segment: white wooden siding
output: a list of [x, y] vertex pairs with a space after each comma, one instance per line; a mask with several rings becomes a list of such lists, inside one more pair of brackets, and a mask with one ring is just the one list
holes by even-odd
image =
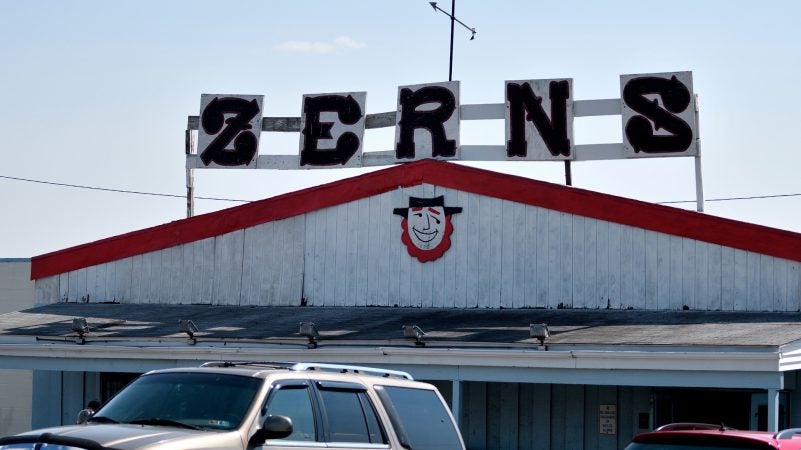
[[[208, 239], [79, 270], [37, 281], [37, 303], [67, 301], [241, 305], [299, 305], [303, 299], [312, 306], [397, 306], [463, 308], [557, 308], [756, 311], [798, 311], [801, 304], [801, 275], [798, 262], [712, 244], [430, 185], [397, 189], [383, 194]], [[446, 205], [462, 207], [462, 212], [452, 215], [454, 230], [451, 248], [439, 259], [424, 264], [409, 255], [401, 240], [401, 219], [392, 209], [408, 205], [409, 196], [432, 197], [444, 194]]]

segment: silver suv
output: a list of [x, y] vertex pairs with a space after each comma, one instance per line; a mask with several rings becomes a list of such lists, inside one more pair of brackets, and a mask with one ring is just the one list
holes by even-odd
[[223, 449], [238, 450], [259, 448], [272, 449], [318, 449], [323, 448], [356, 449], [464, 450], [464, 444], [452, 416], [439, 392], [432, 385], [414, 381], [408, 373], [366, 367], [305, 363], [213, 362], [200, 367], [151, 371], [139, 377], [99, 409], [85, 424], [42, 429], [0, 439], [0, 450], [41, 448], [49, 450], [83, 449], [92, 450], [135, 449], [142, 450]]

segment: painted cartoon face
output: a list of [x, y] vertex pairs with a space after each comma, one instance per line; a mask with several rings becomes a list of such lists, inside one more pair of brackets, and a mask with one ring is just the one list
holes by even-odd
[[425, 206], [409, 208], [407, 227], [408, 234], [414, 246], [422, 250], [430, 250], [437, 247], [442, 241], [444, 235], [446, 223], [446, 216], [443, 207], [437, 206]]

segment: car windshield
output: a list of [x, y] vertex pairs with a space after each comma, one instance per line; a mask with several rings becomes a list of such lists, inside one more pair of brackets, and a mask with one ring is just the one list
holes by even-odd
[[147, 425], [205, 429], [232, 430], [241, 423], [262, 383], [262, 379], [237, 375], [193, 372], [171, 372], [145, 375], [138, 378], [124, 389], [105, 405], [89, 421], [93, 423], [133, 423]]

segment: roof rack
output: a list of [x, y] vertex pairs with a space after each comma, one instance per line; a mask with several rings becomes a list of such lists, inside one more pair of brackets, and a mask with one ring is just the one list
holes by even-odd
[[793, 436], [797, 434], [801, 434], [801, 428], [792, 428], [788, 429], [782, 430], [774, 434], [774, 438], [777, 439], [789, 439], [793, 437]]
[[223, 367], [250, 366], [257, 366], [271, 368], [281, 368], [288, 369], [292, 367], [294, 363], [288, 362], [260, 361], [209, 361], [200, 365], [200, 367]]
[[343, 373], [351, 372], [356, 373], [361, 373], [386, 377], [395, 377], [413, 380], [413, 377], [407, 372], [369, 367], [346, 365], [319, 363], [296, 363], [290, 367], [290, 370], [298, 371], [321, 370], [326, 370], [337, 371]]

